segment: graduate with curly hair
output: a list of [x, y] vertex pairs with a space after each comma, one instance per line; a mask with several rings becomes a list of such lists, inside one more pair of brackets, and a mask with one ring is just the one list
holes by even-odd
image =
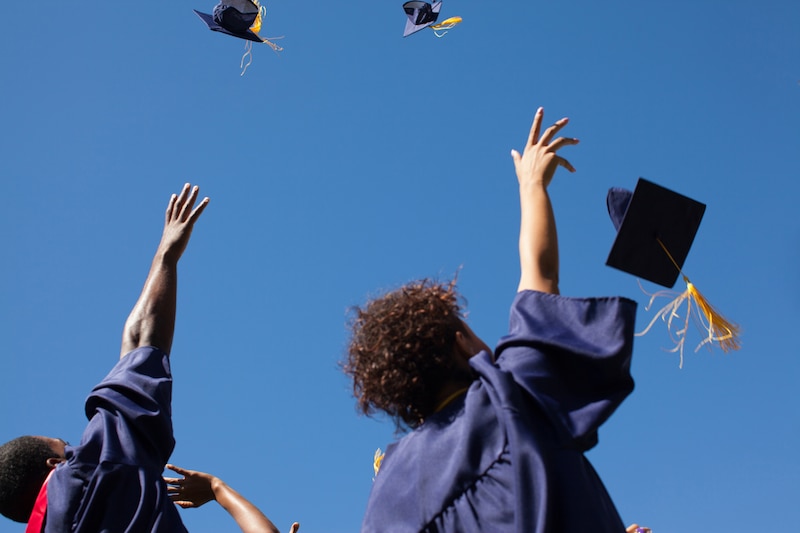
[[596, 445], [598, 429], [634, 388], [630, 370], [636, 303], [624, 298], [567, 298], [559, 295], [559, 258], [555, 220], [547, 189], [558, 167], [574, 172], [573, 166], [558, 153], [562, 148], [579, 143], [577, 139], [556, 136], [568, 121], [565, 117], [543, 130], [543, 109], [537, 110], [523, 153], [511, 150], [519, 186], [521, 217], [519, 244], [521, 276], [510, 314], [510, 330], [493, 351], [468, 327], [454, 282], [417, 281], [373, 300], [354, 312], [345, 371], [351, 377], [359, 408], [363, 413], [384, 412], [409, 431], [401, 440], [389, 446], [377, 472], [362, 526], [363, 532], [518, 532], [621, 533], [626, 530], [610, 497], [584, 453]]

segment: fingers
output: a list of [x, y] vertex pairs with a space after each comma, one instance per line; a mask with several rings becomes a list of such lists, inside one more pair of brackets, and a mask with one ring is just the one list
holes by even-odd
[[178, 195], [173, 194], [170, 199], [167, 210], [166, 216], [167, 222], [178, 220], [182, 222], [189, 221], [193, 222], [198, 218], [205, 208], [209, 201], [209, 197], [205, 197], [196, 207], [194, 205], [198, 197], [199, 191], [199, 186], [186, 183]]
[[195, 507], [193, 503], [188, 501], [176, 500], [172, 499], [173, 503], [181, 507], [182, 508], [187, 509]]
[[299, 530], [300, 524], [297, 522], [293, 522], [290, 528], [290, 532], [288, 533], [295, 533]]
[[191, 187], [189, 183], [185, 183], [181, 191], [178, 195], [172, 195], [170, 202], [170, 207], [168, 215], [168, 220], [181, 219], [188, 192]]
[[199, 187], [197, 186], [191, 187], [189, 183], [186, 183], [183, 188], [179, 197], [177, 205], [179, 209], [179, 213], [176, 213], [178, 220], [185, 221], [188, 217], [199, 193]]
[[200, 215], [203, 212], [210, 200], [208, 197], [205, 197], [193, 210], [190, 215], [190, 222], [193, 224]]
[[578, 138], [572, 138], [560, 137], [552, 141], [548, 146], [548, 152], [555, 152], [559, 150], [566, 145], [574, 145], [580, 142]]
[[176, 194], [172, 194], [169, 201], [166, 212], [165, 217], [166, 218], [165, 223], [169, 223], [172, 219], [175, 208], [177, 201], [178, 196]]
[[539, 107], [536, 112], [529, 135], [528, 140], [526, 146], [530, 146], [536, 144], [537, 140], [539, 137], [542, 119], [543, 119], [543, 107]]
[[199, 193], [199, 186], [195, 186], [191, 188], [190, 195], [182, 207], [181, 216], [181, 220], [186, 220], [191, 212], [194, 206], [194, 204]]
[[549, 145], [554, 135], [562, 128], [568, 123], [569, 119], [565, 117], [556, 122], [546, 130], [539, 140], [539, 144], [545, 145]]
[[[528, 138], [526, 148], [538, 145], [549, 148], [547, 151], [554, 152], [566, 145], [575, 144], [579, 143], [578, 139], [560, 137], [554, 140], [555, 135], [570, 121], [568, 117], [561, 118], [541, 133], [541, 127], [543, 120], [543, 108], [539, 107], [536, 112]], [[516, 162], [520, 154], [512, 149], [512, 157]]]
[[576, 170], [572, 164], [567, 160], [566, 159], [559, 156], [557, 156], [556, 159], [559, 165], [571, 172], [574, 173]]
[[175, 472], [179, 474], [180, 475], [185, 476], [191, 472], [187, 470], [172, 464], [166, 464], [166, 468]]

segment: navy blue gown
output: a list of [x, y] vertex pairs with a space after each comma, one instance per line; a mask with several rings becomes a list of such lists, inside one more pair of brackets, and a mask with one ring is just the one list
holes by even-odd
[[634, 388], [630, 371], [636, 303], [623, 298], [571, 298], [531, 291], [518, 292], [510, 312], [510, 332], [498, 344], [495, 357], [484, 351], [470, 359], [477, 378], [465, 395], [430, 417], [420, 427], [388, 447], [372, 489], [362, 527], [363, 532], [415, 533], [419, 532], [456, 533], [484, 532], [491, 533], [623, 533], [625, 528], [606, 489], [584, 454], [598, 442], [597, 430]]
[[79, 445], [66, 447], [66, 462], [57, 466], [48, 484], [45, 533], [83, 532], [92, 533], [151, 532], [180, 533], [186, 531], [175, 505], [169, 498], [162, 473], [175, 445], [171, 415], [172, 381], [168, 355], [155, 347], [137, 348], [122, 358], [103, 381], [94, 388], [86, 402], [85, 410], [89, 421]]

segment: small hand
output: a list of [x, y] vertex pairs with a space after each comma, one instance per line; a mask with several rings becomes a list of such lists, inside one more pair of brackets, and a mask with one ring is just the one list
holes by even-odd
[[165, 224], [160, 245], [160, 249], [163, 253], [176, 261], [180, 258], [188, 243], [194, 224], [209, 202], [209, 197], [204, 198], [195, 208], [194, 204], [198, 196], [199, 190], [198, 186], [191, 187], [187, 182], [179, 195], [172, 194], [167, 209], [165, 219]]
[[216, 477], [203, 472], [184, 469], [168, 463], [166, 467], [171, 470], [184, 477], [182, 478], [173, 478], [163, 477], [168, 486], [168, 493], [173, 502], [183, 508], [197, 508], [215, 499], [212, 485]]
[[626, 528], [626, 533], [652, 533], [651, 529], [652, 528], [639, 526], [638, 524], [632, 524]]
[[522, 155], [515, 150], [511, 151], [518, 180], [521, 186], [529, 184], [542, 183], [545, 188], [549, 185], [558, 166], [562, 166], [571, 172], [575, 171], [574, 167], [565, 159], [557, 155], [557, 151], [564, 146], [577, 144], [580, 140], [572, 138], [559, 137], [553, 140], [554, 135], [567, 124], [568, 118], [562, 118], [546, 129], [540, 138], [540, 133], [543, 116], [543, 108], [540, 107], [536, 112], [530, 133]]

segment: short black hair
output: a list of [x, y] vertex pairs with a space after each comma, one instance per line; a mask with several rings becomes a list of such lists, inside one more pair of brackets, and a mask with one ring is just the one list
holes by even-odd
[[59, 458], [44, 439], [32, 436], [22, 436], [7, 442], [0, 447], [0, 514], [16, 522], [26, 523], [29, 519], [39, 492], [51, 468], [47, 464], [48, 458]]

